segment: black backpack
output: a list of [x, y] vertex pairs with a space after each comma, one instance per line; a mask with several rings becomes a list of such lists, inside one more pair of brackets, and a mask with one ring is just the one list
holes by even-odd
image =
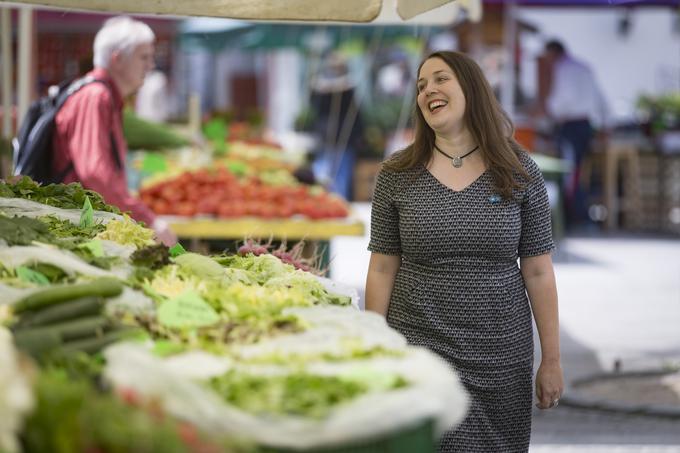
[[[55, 175], [52, 170], [52, 157], [53, 153], [52, 138], [55, 126], [55, 117], [68, 98], [84, 86], [96, 82], [101, 83], [110, 89], [109, 85], [104, 81], [90, 76], [86, 76], [69, 83], [62, 83], [56, 92], [43, 97], [32, 103], [23, 120], [18, 135], [13, 141], [14, 174], [30, 176], [34, 180], [45, 184], [61, 182], [73, 168], [73, 162], [69, 163], [66, 169]], [[111, 147], [118, 169], [122, 168], [113, 133], [111, 133]]]

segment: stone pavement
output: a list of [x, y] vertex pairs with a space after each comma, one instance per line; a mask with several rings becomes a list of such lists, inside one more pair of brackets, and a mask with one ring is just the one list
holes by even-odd
[[[671, 365], [680, 365], [680, 238], [653, 238], [638, 236], [615, 236], [593, 235], [588, 237], [568, 237], [560, 241], [554, 258], [560, 306], [562, 359], [567, 385], [575, 379], [613, 370], [618, 360], [622, 371], [653, 369]], [[531, 453], [588, 453], [680, 453], [680, 421], [655, 417], [622, 415], [560, 406], [553, 411], [534, 411]], [[359, 238], [335, 238], [331, 244], [331, 271], [333, 279], [355, 286], [362, 296], [369, 256], [366, 249], [370, 224], [370, 204], [357, 202], [353, 206], [356, 213], [366, 224], [366, 236]]]

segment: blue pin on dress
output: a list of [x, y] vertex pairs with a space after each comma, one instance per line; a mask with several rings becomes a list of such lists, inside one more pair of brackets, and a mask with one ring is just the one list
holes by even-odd
[[501, 199], [500, 195], [496, 194], [492, 194], [488, 199], [491, 204], [498, 204], [500, 203], [502, 199]]

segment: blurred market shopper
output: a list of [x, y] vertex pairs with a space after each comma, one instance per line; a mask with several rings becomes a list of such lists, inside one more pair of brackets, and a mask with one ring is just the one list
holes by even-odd
[[566, 175], [564, 187], [565, 193], [566, 221], [571, 225], [582, 224], [588, 220], [588, 212], [586, 196], [580, 184], [580, 167], [585, 156], [590, 152], [594, 128], [605, 130], [607, 126], [608, 108], [606, 101], [591, 69], [587, 64], [574, 58], [568, 54], [565, 47], [560, 41], [552, 40], [545, 45], [545, 53], [547, 61], [552, 67], [552, 74], [549, 94], [546, 100], [546, 112], [555, 124], [560, 156], [572, 164], [572, 171]]
[[135, 103], [135, 111], [139, 117], [151, 121], [158, 123], [163, 123], [168, 119], [170, 110], [168, 91], [167, 87], [168, 83], [167, 77], [163, 71], [157, 70], [152, 70], [147, 75], [143, 84], [137, 92]]
[[545, 410], [556, 406], [564, 388], [560, 360], [557, 292], [550, 252], [554, 249], [548, 199], [543, 177], [536, 164], [513, 138], [513, 125], [497, 101], [479, 66], [471, 58], [456, 52], [434, 52], [422, 62], [417, 75], [417, 101], [414, 142], [385, 161], [377, 179], [372, 208], [370, 249], [371, 255], [366, 286], [366, 309], [386, 315], [388, 324], [406, 336], [410, 344], [426, 346], [447, 360], [457, 371], [473, 399], [466, 421], [441, 438], [440, 452], [527, 452], [531, 433], [533, 354], [532, 309], [540, 337], [542, 360], [536, 376], [537, 407]]
[[312, 166], [316, 180], [324, 184], [332, 191], [348, 200], [352, 199], [352, 182], [356, 157], [359, 150], [364, 132], [364, 126], [355, 92], [355, 82], [351, 76], [347, 58], [335, 51], [327, 55], [318, 74], [313, 81], [310, 106], [314, 116], [313, 130], [318, 140], [318, 145], [315, 151]]
[[123, 211], [130, 211], [135, 219], [144, 222], [155, 230], [159, 239], [168, 245], [177, 241], [165, 222], [157, 218], [143, 202], [128, 192], [125, 168], [127, 144], [123, 135], [122, 114], [124, 99], [137, 91], [143, 84], [147, 73], [154, 68], [154, 34], [148, 25], [128, 17], [120, 16], [107, 20], [94, 39], [94, 69], [87, 74], [105, 83], [90, 83], [68, 98], [55, 118], [53, 170], [55, 174], [64, 174], [63, 181], [67, 183], [77, 181], [87, 188], [99, 192], [107, 203], [115, 205]]

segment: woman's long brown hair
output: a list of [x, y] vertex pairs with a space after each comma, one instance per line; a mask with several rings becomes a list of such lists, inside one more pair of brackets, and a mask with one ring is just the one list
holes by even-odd
[[[522, 148], [514, 139], [514, 127], [509, 117], [504, 111], [495, 97], [491, 88], [479, 65], [469, 57], [459, 52], [439, 51], [431, 54], [423, 60], [418, 69], [418, 75], [424, 63], [431, 58], [439, 58], [449, 66], [458, 80], [466, 101], [466, 107], [463, 120], [473, 138], [483, 152], [486, 165], [493, 177], [495, 188], [503, 198], [511, 198], [513, 189], [524, 185], [516, 179], [518, 175], [527, 183], [530, 178], [519, 159]], [[401, 171], [412, 168], [420, 164], [425, 165], [431, 160], [435, 139], [435, 133], [428, 125], [416, 101], [414, 112], [415, 124], [415, 138], [413, 143], [384, 162], [384, 169], [391, 171]]]

